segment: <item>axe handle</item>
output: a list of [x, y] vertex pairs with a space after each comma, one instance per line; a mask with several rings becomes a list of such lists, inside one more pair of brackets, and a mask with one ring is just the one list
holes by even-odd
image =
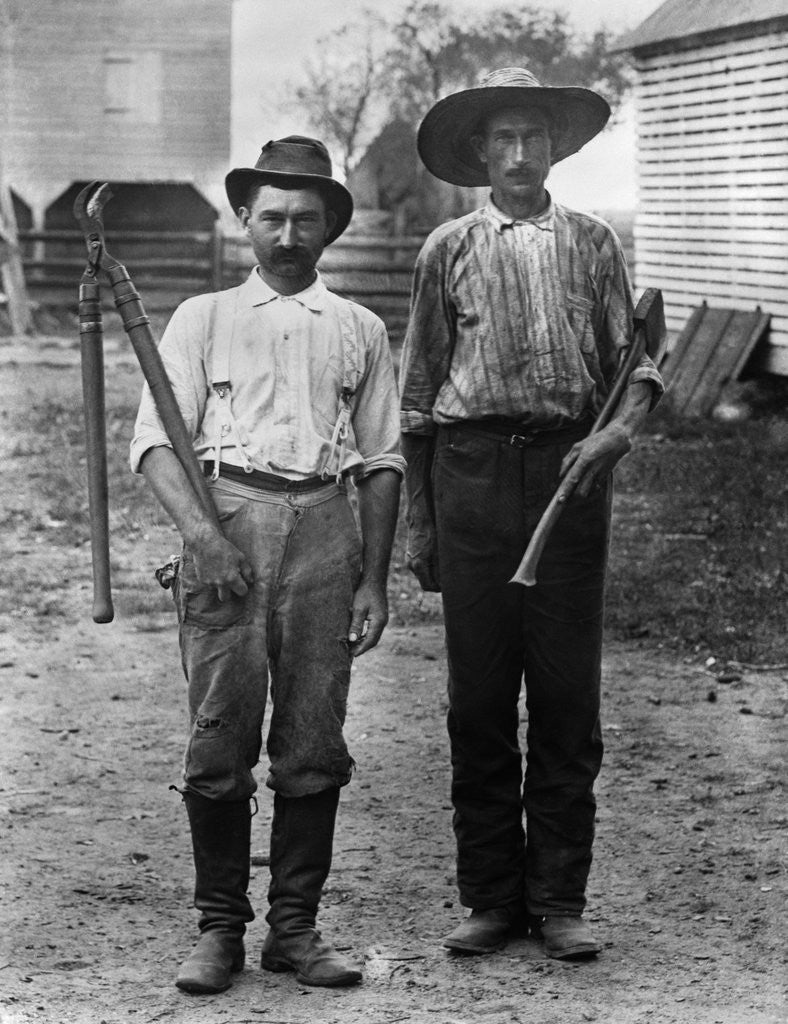
[[[536, 585], [536, 570], [547, 541], [559, 518], [567, 501], [575, 489], [575, 482], [571, 477], [571, 473], [561, 482], [536, 527], [521, 561], [511, 581], [527, 586]], [[632, 341], [621, 358], [619, 368], [610, 391], [589, 432], [589, 436], [598, 432], [609, 423], [618, 405], [631, 373], [641, 360], [646, 346], [645, 328], [638, 324]]]
[[97, 623], [110, 623], [114, 617], [111, 591], [109, 555], [108, 492], [106, 445], [105, 390], [103, 348], [103, 330], [98, 283], [84, 281], [80, 284], [79, 307], [82, 382], [86, 437], [86, 449], [93, 581], [93, 601], [92, 618]]
[[197, 499], [215, 526], [221, 530], [218, 517], [202, 467], [194, 451], [192, 439], [186, 426], [149, 325], [149, 320], [128, 273], [122, 264], [115, 262], [105, 268], [113, 289], [115, 302], [145, 378], [149, 386], [166, 433], [191, 485]]

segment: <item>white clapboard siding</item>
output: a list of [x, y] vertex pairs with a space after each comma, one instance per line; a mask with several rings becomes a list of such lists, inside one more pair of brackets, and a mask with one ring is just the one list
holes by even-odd
[[752, 310], [758, 307], [771, 315], [770, 347], [763, 365], [772, 371], [788, 374], [788, 30], [764, 27], [764, 34], [737, 38], [733, 29], [727, 38], [689, 48], [679, 46], [669, 52], [636, 53], [639, 206], [634, 229], [636, 290], [653, 287], [662, 289], [669, 332], [681, 330], [693, 309], [705, 301], [710, 305]]

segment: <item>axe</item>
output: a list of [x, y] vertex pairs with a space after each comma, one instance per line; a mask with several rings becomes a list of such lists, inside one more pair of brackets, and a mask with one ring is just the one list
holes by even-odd
[[166, 433], [199, 501], [216, 526], [219, 522], [210, 492], [152, 334], [148, 318], [126, 268], [107, 252], [104, 242], [102, 209], [112, 195], [108, 185], [93, 181], [81, 191], [75, 200], [73, 212], [84, 234], [88, 250], [88, 261], [80, 281], [79, 306], [82, 377], [86, 427], [86, 447], [94, 591], [93, 620], [98, 623], [110, 622], [114, 618], [110, 582], [103, 341], [103, 329], [98, 271], [103, 270], [109, 278], [117, 308], [155, 402]]
[[[665, 340], [665, 324], [662, 294], [659, 289], [649, 288], [644, 290], [634, 312], [633, 323], [634, 329], [632, 342], [621, 353], [618, 369], [609, 393], [589, 432], [589, 436], [598, 432], [611, 421], [632, 372], [640, 362], [645, 352], [657, 363]], [[536, 527], [523, 557], [511, 581], [530, 587], [536, 584], [536, 569], [547, 540], [561, 514], [563, 507], [575, 488], [575, 482], [565, 478], [559, 486]]]

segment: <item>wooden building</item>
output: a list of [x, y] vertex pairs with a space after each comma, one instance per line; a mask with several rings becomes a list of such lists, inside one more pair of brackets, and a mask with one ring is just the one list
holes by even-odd
[[118, 189], [112, 216], [125, 218], [129, 227], [153, 227], [139, 222], [144, 207], [159, 227], [183, 213], [212, 223], [225, 201], [221, 185], [229, 163], [230, 145], [232, 0], [0, 0], [0, 173], [13, 192], [20, 228], [65, 228], [76, 189], [93, 179], [144, 186], [167, 184], [169, 192], [158, 191], [159, 203], [140, 203], [140, 195], [125, 203]]
[[788, 376], [788, 0], [715, 0], [707, 3], [667, 0], [646, 21], [618, 41], [615, 49], [632, 53], [636, 74], [639, 200], [635, 226], [636, 288], [660, 287], [664, 294], [668, 330], [679, 331], [700, 303], [746, 311], [759, 307], [772, 318], [767, 343], [757, 354], [759, 368]]

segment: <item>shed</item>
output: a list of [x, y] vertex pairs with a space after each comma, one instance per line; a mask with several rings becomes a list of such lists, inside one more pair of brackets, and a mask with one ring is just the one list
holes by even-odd
[[759, 308], [771, 318], [767, 344], [756, 352], [758, 368], [788, 376], [788, 0], [727, 0], [690, 4], [683, 0], [667, 0], [646, 21], [616, 42], [614, 50], [631, 52], [636, 72], [635, 97], [638, 140], [638, 206], [635, 223], [635, 282], [638, 290], [655, 286], [663, 290], [668, 331], [678, 332], [701, 303], [750, 311]]
[[92, 179], [177, 186], [187, 209], [194, 209], [196, 191], [211, 205], [211, 219], [224, 204], [221, 184], [229, 162], [230, 145], [232, 0], [38, 0], [34, 3], [0, 3], [0, 133], [2, 177], [14, 192], [20, 225], [38, 230], [59, 227], [75, 185]]

